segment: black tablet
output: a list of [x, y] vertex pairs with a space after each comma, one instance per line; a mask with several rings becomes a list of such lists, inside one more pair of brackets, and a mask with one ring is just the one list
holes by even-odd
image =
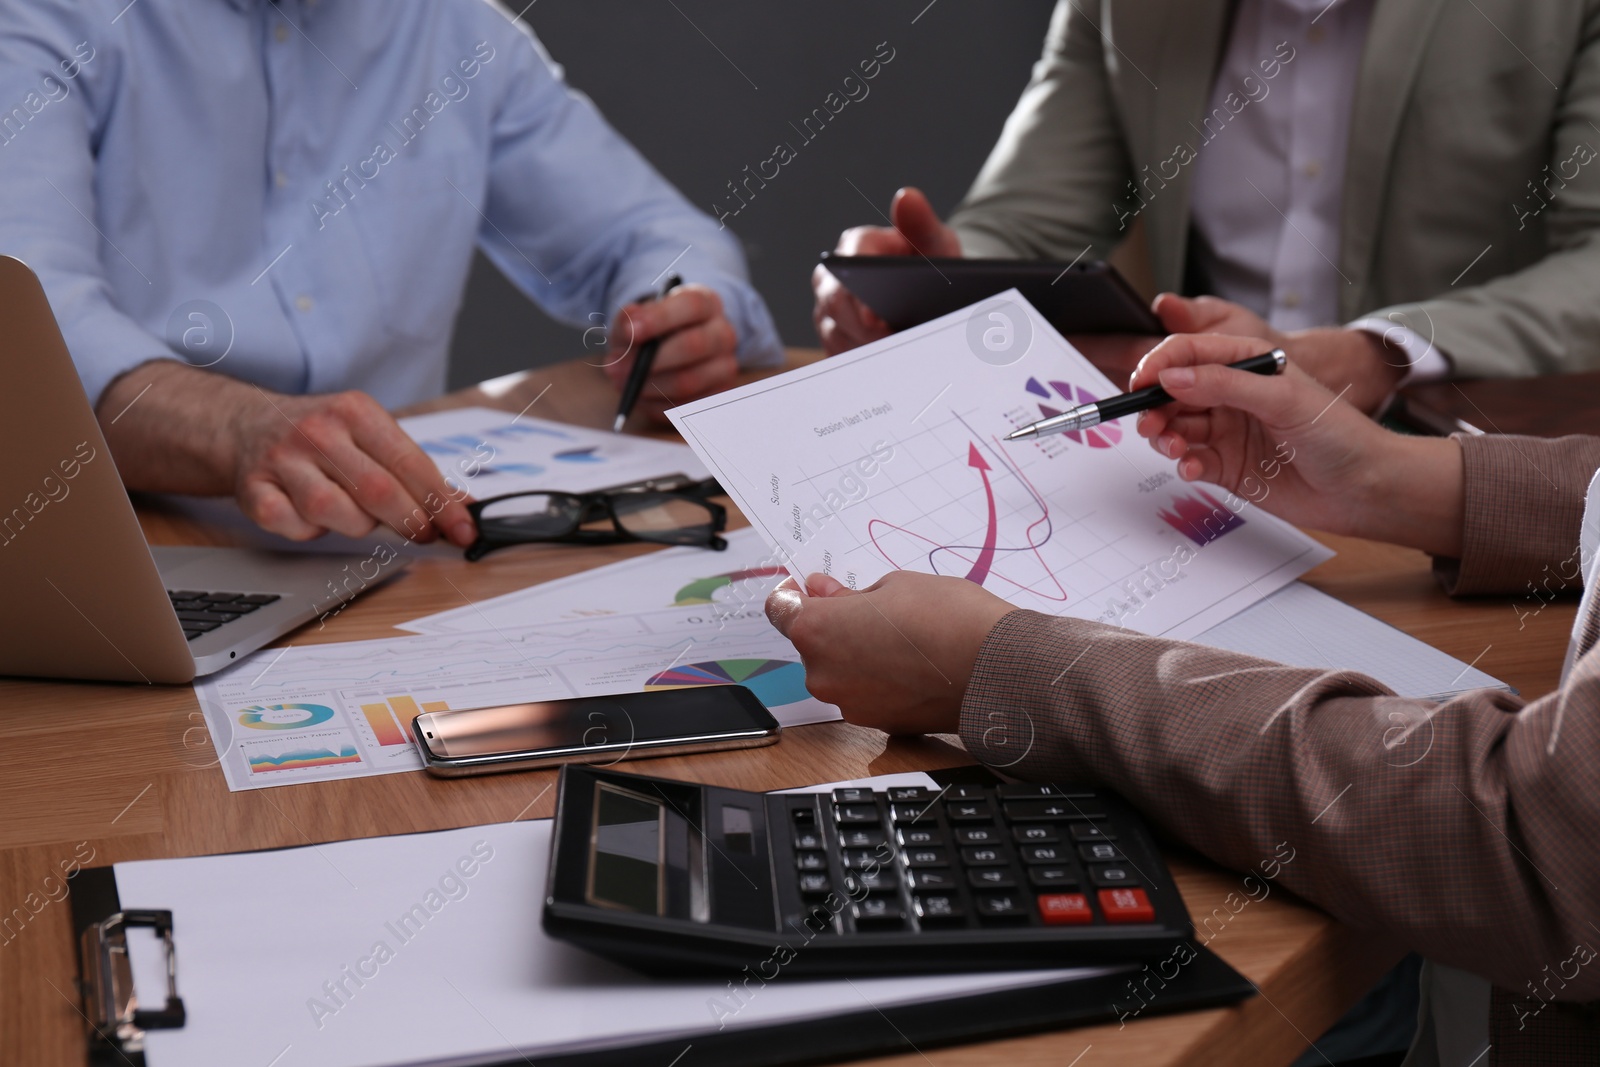
[[910, 256], [851, 256], [823, 252], [821, 263], [896, 331], [915, 326], [1014, 287], [1062, 334], [1132, 334], [1164, 336], [1167, 332], [1147, 304], [1113, 266], [1101, 261], [1068, 264], [1054, 261]]

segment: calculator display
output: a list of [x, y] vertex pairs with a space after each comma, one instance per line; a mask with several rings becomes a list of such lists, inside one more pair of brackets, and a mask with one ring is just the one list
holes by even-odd
[[664, 910], [664, 806], [658, 801], [607, 783], [596, 783], [596, 791], [588, 899], [595, 904], [638, 913], [660, 915]]

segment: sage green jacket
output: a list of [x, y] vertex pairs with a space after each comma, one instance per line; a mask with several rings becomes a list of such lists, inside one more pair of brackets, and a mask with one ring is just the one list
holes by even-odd
[[[1377, 0], [1356, 86], [1337, 263], [1342, 278], [1338, 307], [1343, 320], [1386, 315], [1434, 342], [1466, 376], [1529, 375], [1600, 367], [1600, 0]], [[1042, 58], [978, 178], [952, 219], [968, 255], [1072, 258], [1107, 256], [1135, 215], [1145, 219], [1154, 279], [1161, 289], [1182, 292], [1189, 245], [1194, 161], [1226, 116], [1209, 113], [1212, 84], [1226, 42], [1229, 0], [1060, 0]]]

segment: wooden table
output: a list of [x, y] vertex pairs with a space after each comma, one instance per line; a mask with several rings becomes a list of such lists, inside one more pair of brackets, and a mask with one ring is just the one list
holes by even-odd
[[[552, 815], [551, 771], [452, 781], [400, 774], [230, 794], [191, 689], [0, 679], [0, 1065], [83, 1065], [85, 1044], [75, 988], [76, 968], [66, 901], [50, 901], [46, 880], [64, 860], [92, 855], [85, 865], [287, 846], [406, 831], [421, 831]], [[1010, 1063], [1016, 1065], [1284, 1064], [1341, 1015], [1401, 954], [1393, 940], [1345, 928], [1280, 891], [1239, 911], [1209, 945], [1259, 987], [1261, 995], [1234, 1007], [1026, 1037], [982, 1045], [922, 1050], [872, 1062], [917, 1067]], [[1346, 538], [1324, 537], [1340, 554], [1308, 575], [1307, 582], [1505, 680], [1532, 698], [1555, 688], [1574, 607], [1559, 603], [1521, 621], [1509, 600], [1454, 604], [1439, 592], [1420, 553]], [[758, 790], [973, 762], [953, 738], [889, 739], [874, 731], [833, 723], [795, 728], [774, 748], [638, 762], [638, 771]], [[295, 645], [396, 635], [397, 622], [637, 554], [634, 546], [596, 549], [555, 548], [506, 552], [478, 565], [444, 558], [422, 560], [394, 581], [366, 594], [322, 629], [308, 628], [291, 636]], [[613, 396], [596, 368], [576, 362], [489, 382], [418, 409], [477, 403], [592, 426], [609, 422]], [[1240, 877], [1185, 854], [1170, 862], [1193, 915], [1207, 916], [1242, 885]], [[146, 534], [156, 543], [218, 543], [222, 537], [170, 514], [144, 507]]]
[[1594, 433], [1593, 414], [1600, 399], [1600, 370], [1527, 378], [1429, 381], [1402, 389], [1401, 418], [1433, 433], [1446, 434], [1462, 431], [1463, 425], [1482, 432], [1552, 437]]

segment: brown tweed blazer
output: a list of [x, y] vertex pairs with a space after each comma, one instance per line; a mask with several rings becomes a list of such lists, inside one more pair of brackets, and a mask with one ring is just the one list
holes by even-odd
[[[1292, 849], [1278, 882], [1353, 927], [1387, 931], [1428, 958], [1484, 976], [1496, 986], [1490, 1039], [1494, 1064], [1600, 1063], [1600, 648], [1600, 612], [1592, 602], [1577, 627], [1575, 658], [1561, 690], [1530, 702], [1501, 691], [1470, 692], [1443, 703], [1400, 698], [1369, 677], [1347, 671], [1292, 668], [1225, 651], [1019, 610], [1001, 620], [983, 646], [961, 711], [961, 736], [974, 756], [1006, 773], [1027, 779], [1097, 781], [1116, 788], [1164, 830], [1228, 867], [1247, 871]], [[1436, 562], [1436, 570], [1451, 593], [1501, 593], [1517, 604], [1557, 568], [1576, 569], [1584, 493], [1600, 461], [1600, 437], [1536, 438], [1463, 438], [1467, 518], [1462, 559]]]

